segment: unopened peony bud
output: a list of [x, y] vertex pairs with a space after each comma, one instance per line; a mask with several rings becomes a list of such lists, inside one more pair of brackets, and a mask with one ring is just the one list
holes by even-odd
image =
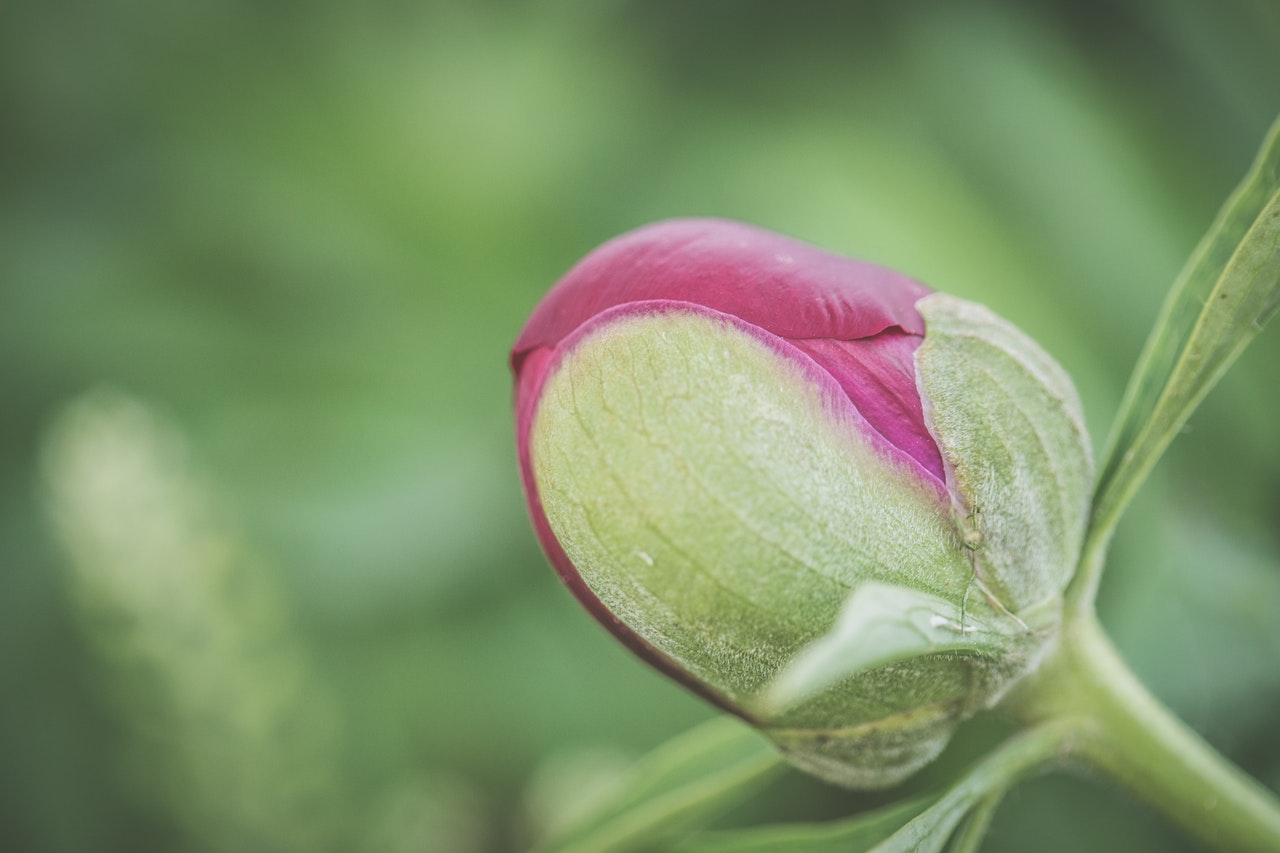
[[1092, 465], [1078, 401], [1066, 374], [1028, 338], [982, 307], [939, 294], [900, 274], [744, 225], [720, 220], [679, 220], [645, 227], [606, 243], [578, 264], [538, 306], [513, 348], [519, 456], [536, 533], [556, 570], [587, 609], [636, 653], [706, 699], [761, 728], [796, 765], [838, 783], [862, 788], [894, 784], [936, 756], [960, 720], [994, 702], [1031, 667], [1055, 630], [1085, 526]]

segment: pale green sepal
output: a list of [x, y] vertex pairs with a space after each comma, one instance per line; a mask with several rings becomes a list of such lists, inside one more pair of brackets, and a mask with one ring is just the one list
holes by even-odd
[[[809, 728], [769, 728], [763, 730], [792, 765], [835, 784], [857, 790], [877, 790], [899, 784], [930, 763], [942, 753], [958, 725], [968, 700], [964, 695], [951, 699], [922, 705], [857, 726], [827, 729]], [[912, 667], [905, 665], [872, 670], [877, 675], [896, 669], [903, 674], [911, 675]], [[953, 670], [970, 671], [965, 662], [950, 661]]]
[[927, 423], [943, 455], [956, 504], [957, 522], [972, 553], [974, 570], [990, 602], [1015, 614], [1059, 597], [1075, 568], [1088, 517], [1094, 465], [1079, 399], [1067, 374], [1030, 338], [982, 306], [942, 294], [932, 294], [916, 304], [926, 323], [926, 337], [915, 358]]
[[[975, 616], [988, 605], [972, 590], [973, 572], [956, 535], [948, 503], [933, 486], [871, 445], [837, 386], [818, 382], [817, 368], [730, 321], [691, 310], [616, 317], [577, 343], [546, 381], [530, 440], [538, 489], [551, 527], [579, 574], [608, 610], [639, 635], [738, 707], [747, 707], [797, 652], [830, 630], [850, 592], [867, 581], [891, 582], [959, 602], [969, 599]], [[899, 708], [950, 700], [969, 688], [968, 673], [939, 666], [925, 676], [841, 686], [839, 690], [793, 709], [778, 724], [821, 728], [865, 724]]]
[[998, 659], [1009, 652], [1017, 639], [1030, 633], [1026, 625], [1013, 617], [999, 614], [979, 620], [966, 613], [963, 604], [904, 587], [871, 582], [862, 585], [847, 601], [832, 631], [799, 653], [767, 689], [759, 704], [778, 713], [854, 674], [923, 655], [950, 652]]

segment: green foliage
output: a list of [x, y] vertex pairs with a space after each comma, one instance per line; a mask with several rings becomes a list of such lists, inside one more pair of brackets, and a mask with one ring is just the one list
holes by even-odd
[[73, 594], [132, 738], [132, 761], [150, 768], [134, 782], [212, 850], [318, 851], [341, 848], [350, 827], [343, 826], [335, 758], [334, 715], [330, 697], [316, 686], [260, 562], [217, 510], [216, 502], [192, 467], [180, 433], [138, 402], [105, 390], [78, 399], [53, 425], [44, 457], [49, 506], [56, 533], [71, 559]]

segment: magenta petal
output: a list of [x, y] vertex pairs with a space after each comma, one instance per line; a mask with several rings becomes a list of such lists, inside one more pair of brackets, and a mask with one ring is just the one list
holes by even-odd
[[891, 445], [906, 455], [922, 476], [936, 480], [938, 488], [945, 488], [945, 475], [942, 457], [933, 438], [926, 428], [914, 370], [914, 353], [922, 341], [919, 336], [887, 331], [876, 336], [852, 342], [822, 339], [794, 340], [793, 344], [812, 358], [830, 373], [869, 425]]
[[656, 223], [615, 238], [589, 254], [541, 301], [513, 348], [510, 361], [520, 380], [517, 406], [524, 408], [536, 401], [546, 363], [537, 353], [550, 353], [585, 323], [618, 306], [643, 302], [687, 302], [729, 315], [795, 344], [830, 372], [892, 454], [918, 469], [921, 475], [942, 485], [945, 479], [941, 455], [926, 428], [915, 380], [913, 356], [925, 330], [914, 303], [930, 292], [924, 285], [891, 270], [840, 256], [752, 226], [718, 219], [685, 219]]
[[891, 328], [923, 335], [923, 322], [913, 304], [931, 291], [908, 277], [882, 267], [828, 253], [810, 245], [741, 223], [714, 219], [684, 219], [658, 223], [629, 232], [599, 247], [572, 269], [538, 306], [513, 348], [511, 365], [518, 371], [525, 354], [539, 347], [553, 347], [589, 318], [617, 305], [636, 301], [671, 300], [692, 302], [734, 316], [786, 339], [819, 338], [850, 340], [869, 337]]

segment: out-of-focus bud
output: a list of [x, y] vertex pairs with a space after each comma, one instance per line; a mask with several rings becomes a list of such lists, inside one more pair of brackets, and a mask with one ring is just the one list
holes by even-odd
[[1092, 465], [1078, 400], [1066, 374], [1027, 337], [980, 306], [939, 294], [896, 272], [834, 255], [756, 228], [721, 220], [679, 220], [648, 226], [604, 244], [572, 269], [536, 309], [513, 348], [518, 450], [527, 498], [538, 537], [560, 576], [590, 612], [633, 651], [701, 696], [757, 726], [799, 767], [854, 788], [892, 785], [937, 756], [961, 719], [993, 703], [1034, 664], [1059, 623], [1061, 596], [1076, 562], [1087, 514]]

